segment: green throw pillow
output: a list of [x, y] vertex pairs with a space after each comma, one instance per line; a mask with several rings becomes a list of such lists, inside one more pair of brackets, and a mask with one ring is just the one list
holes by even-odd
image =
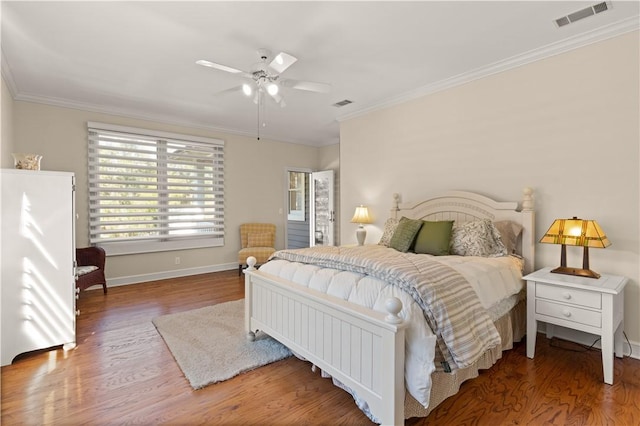
[[415, 253], [436, 255], [436, 256], [449, 254], [449, 249], [452, 232], [453, 221], [425, 221], [417, 235], [414, 249]]
[[396, 229], [390, 241], [389, 246], [401, 252], [407, 252], [411, 246], [418, 232], [423, 224], [422, 220], [409, 219], [403, 216], [399, 221]]

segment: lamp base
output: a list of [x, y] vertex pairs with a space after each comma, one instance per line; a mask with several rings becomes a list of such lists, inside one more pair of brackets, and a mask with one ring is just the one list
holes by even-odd
[[564, 266], [560, 266], [550, 271], [550, 272], [555, 273], [584, 277], [599, 279], [601, 275], [596, 272], [589, 269], [585, 269], [573, 268]]
[[359, 226], [356, 231], [356, 238], [359, 246], [365, 245], [364, 244], [366, 236], [366, 231], [362, 225], [359, 225]]

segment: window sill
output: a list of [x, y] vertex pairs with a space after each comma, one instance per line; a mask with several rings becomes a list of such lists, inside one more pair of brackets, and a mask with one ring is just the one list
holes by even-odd
[[116, 243], [104, 243], [96, 244], [105, 250], [107, 256], [114, 256], [136, 254], [158, 252], [200, 248], [217, 247], [224, 246], [224, 238], [201, 238], [199, 239], [191, 239], [167, 241], [120, 242]]

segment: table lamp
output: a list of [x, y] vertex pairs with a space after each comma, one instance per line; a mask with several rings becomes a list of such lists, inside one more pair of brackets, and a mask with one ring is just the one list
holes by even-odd
[[[612, 245], [602, 229], [595, 220], [585, 220], [574, 217], [570, 219], [556, 219], [539, 242], [544, 243], [561, 244], [561, 263], [559, 267], [550, 272], [594, 278], [599, 278], [601, 275], [589, 269], [589, 247], [604, 248]], [[566, 267], [566, 245], [581, 246], [584, 248], [583, 255], [583, 264], [582, 269]]]
[[356, 209], [353, 217], [351, 220], [352, 223], [357, 223], [359, 225], [356, 231], [356, 236], [359, 246], [363, 246], [366, 236], [366, 231], [362, 225], [372, 223], [369, 215], [368, 208], [362, 205], [358, 206]]

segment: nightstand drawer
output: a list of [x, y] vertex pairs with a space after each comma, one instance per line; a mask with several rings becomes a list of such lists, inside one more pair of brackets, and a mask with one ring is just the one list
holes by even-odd
[[601, 313], [598, 312], [544, 300], [537, 299], [536, 302], [536, 313], [565, 320], [598, 328], [601, 328]]
[[549, 299], [596, 309], [601, 309], [602, 305], [601, 298], [601, 294], [597, 292], [565, 287], [538, 283], [536, 286], [536, 297], [539, 298]]

